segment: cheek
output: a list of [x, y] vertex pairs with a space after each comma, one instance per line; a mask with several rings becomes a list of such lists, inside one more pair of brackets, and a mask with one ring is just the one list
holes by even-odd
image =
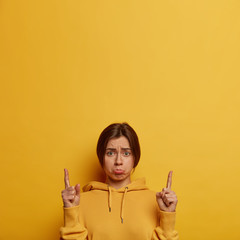
[[111, 168], [112, 164], [112, 163], [111, 159], [105, 158], [104, 157], [103, 164], [103, 170], [105, 171], [110, 168]]
[[133, 168], [134, 166], [134, 158], [133, 158], [129, 159], [129, 160], [128, 164], [129, 168]]

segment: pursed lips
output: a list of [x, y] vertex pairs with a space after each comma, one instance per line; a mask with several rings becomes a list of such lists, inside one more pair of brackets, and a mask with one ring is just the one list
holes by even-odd
[[120, 169], [115, 169], [114, 172], [116, 174], [123, 174], [124, 172], [124, 170]]

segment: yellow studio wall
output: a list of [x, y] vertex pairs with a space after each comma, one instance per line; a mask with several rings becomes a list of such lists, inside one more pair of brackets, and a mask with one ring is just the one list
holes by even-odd
[[168, 171], [173, 170], [173, 187], [179, 198], [176, 227], [182, 240], [240, 240], [239, 206], [240, 198], [240, 124], [240, 30], [240, 2], [236, 0], [134, 1], [84, 1], [80, 0], [42, 1], [13, 1], [1, 0], [0, 5], [0, 87], [1, 111], [0, 126], [1, 140], [0, 149], [1, 169], [0, 180], [1, 184], [0, 205], [0, 239], [22, 239], [47, 240], [58, 239], [59, 228], [63, 223], [61, 192], [63, 188], [63, 168], [69, 168], [71, 183], [85, 185], [88, 181], [102, 179], [102, 174], [95, 154], [96, 142], [101, 131], [110, 123], [126, 121], [134, 127], [139, 136], [142, 149], [142, 155], [140, 163], [132, 178], [145, 176], [149, 187], [157, 191], [165, 187]]

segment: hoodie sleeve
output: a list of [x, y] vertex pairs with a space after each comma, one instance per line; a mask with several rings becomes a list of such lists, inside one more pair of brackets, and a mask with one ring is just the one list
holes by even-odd
[[175, 229], [175, 224], [176, 212], [168, 212], [160, 211], [160, 224], [154, 230], [152, 240], [178, 240], [179, 238], [177, 231]]
[[86, 240], [87, 238], [88, 233], [86, 228], [79, 222], [79, 206], [75, 206], [77, 207], [65, 208], [64, 209], [64, 227], [61, 227], [60, 229], [60, 233], [61, 239], [82, 240]]

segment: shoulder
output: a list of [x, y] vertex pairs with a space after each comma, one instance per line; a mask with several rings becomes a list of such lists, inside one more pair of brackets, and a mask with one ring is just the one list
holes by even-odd
[[134, 199], [135, 199], [139, 202], [145, 202], [146, 204], [148, 203], [152, 203], [156, 201], [156, 193], [154, 191], [147, 189], [142, 189], [144, 190], [133, 191], [129, 191], [128, 195], [126, 195]]
[[80, 194], [81, 198], [90, 198], [95, 196], [99, 194], [100, 193], [101, 194], [105, 194], [103, 193], [107, 191], [103, 191], [94, 189], [93, 190], [85, 192], [81, 192]]
[[140, 195], [141, 195], [146, 198], [150, 200], [156, 199], [156, 192], [152, 191], [153, 190], [145, 189], [147, 190], [138, 191], [136, 192]]

